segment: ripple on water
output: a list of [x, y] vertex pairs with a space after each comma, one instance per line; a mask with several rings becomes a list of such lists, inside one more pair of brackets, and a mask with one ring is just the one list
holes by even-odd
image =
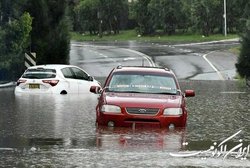
[[0, 120], [0, 167], [108, 167], [220, 167], [250, 167], [249, 158], [242, 161], [231, 157], [225, 160], [221, 158], [203, 158], [199, 157], [183, 158], [170, 157], [170, 152], [207, 150], [214, 142], [219, 143], [239, 130], [243, 130], [241, 134], [230, 140], [230, 145], [234, 145], [239, 143], [239, 139], [242, 139], [245, 146], [250, 143], [250, 120], [249, 116], [250, 108], [250, 95], [248, 90], [240, 86], [234, 81], [181, 81], [182, 89], [193, 89], [197, 92], [195, 97], [186, 99], [189, 111], [187, 128], [184, 130], [179, 130], [172, 132], [165, 130], [161, 131], [153, 130], [140, 131], [124, 130], [108, 130], [96, 129], [95, 124], [95, 113], [96, 97], [88, 96], [63, 96], [55, 97], [51, 96], [23, 97], [18, 98], [13, 95], [13, 90], [0, 90], [0, 111], [1, 115]]

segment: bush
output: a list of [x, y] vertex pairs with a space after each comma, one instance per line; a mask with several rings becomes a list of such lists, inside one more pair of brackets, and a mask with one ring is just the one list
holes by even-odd
[[236, 66], [237, 71], [241, 77], [246, 78], [246, 79], [250, 77], [250, 30], [247, 30], [245, 34], [242, 37], [241, 45], [240, 54], [237, 61]]

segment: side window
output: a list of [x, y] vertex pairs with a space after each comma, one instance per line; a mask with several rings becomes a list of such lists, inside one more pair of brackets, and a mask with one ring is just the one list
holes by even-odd
[[74, 74], [72, 74], [71, 70], [68, 68], [64, 68], [61, 70], [65, 78], [74, 78]]
[[71, 70], [72, 70], [74, 74], [76, 79], [79, 79], [88, 80], [88, 74], [87, 74], [83, 71], [77, 68], [71, 68]]

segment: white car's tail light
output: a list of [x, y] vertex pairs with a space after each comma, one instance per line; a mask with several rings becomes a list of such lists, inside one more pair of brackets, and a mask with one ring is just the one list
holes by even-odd
[[51, 85], [52, 86], [56, 86], [58, 84], [59, 80], [42, 80], [43, 83], [46, 83]]
[[167, 108], [166, 110], [165, 108], [163, 115], [175, 116], [179, 116], [182, 115], [183, 112], [181, 108]]
[[121, 108], [119, 106], [111, 105], [103, 105], [101, 109], [101, 112], [105, 112], [116, 113], [121, 113]]
[[17, 86], [19, 86], [19, 84], [24, 83], [28, 80], [18, 80], [17, 82]]

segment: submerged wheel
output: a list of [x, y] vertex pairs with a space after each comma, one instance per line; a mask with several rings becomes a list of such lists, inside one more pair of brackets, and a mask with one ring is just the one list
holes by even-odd
[[64, 95], [67, 94], [67, 91], [65, 90], [63, 90], [59, 93]]
[[98, 122], [96, 120], [95, 125], [97, 129], [99, 126]]

